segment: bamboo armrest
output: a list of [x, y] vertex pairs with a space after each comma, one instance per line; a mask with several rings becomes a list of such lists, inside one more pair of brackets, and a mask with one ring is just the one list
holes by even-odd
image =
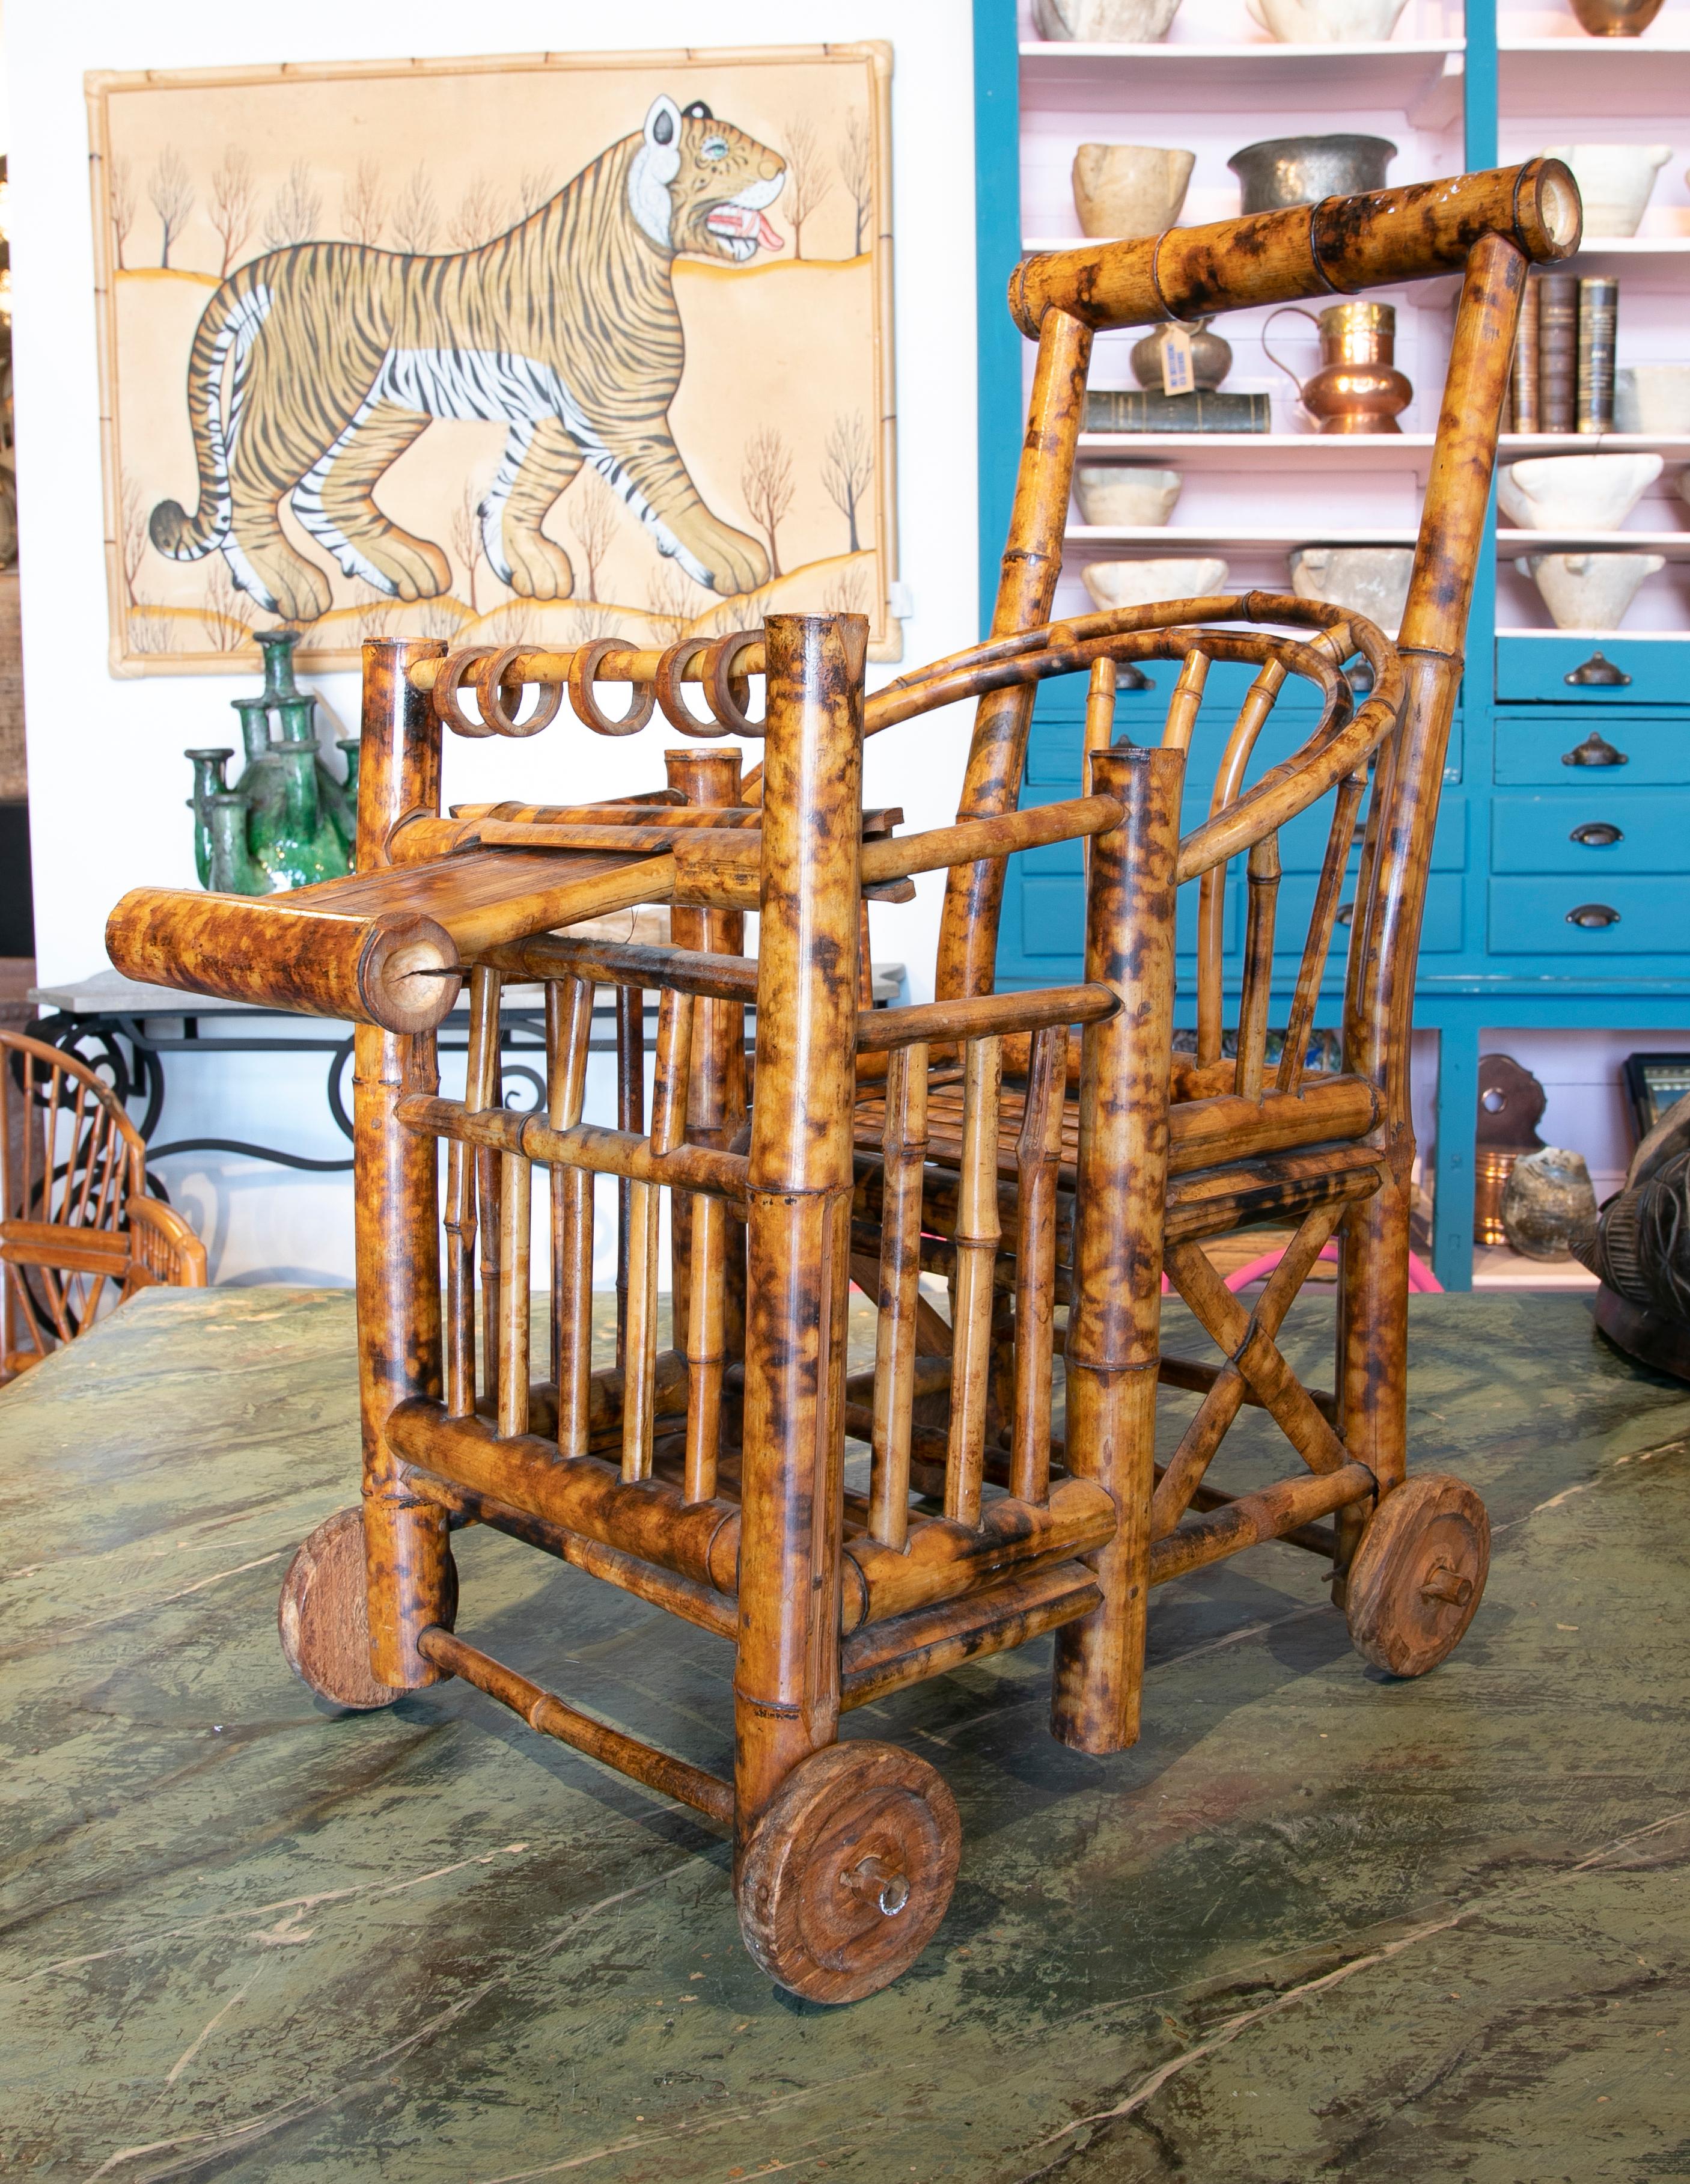
[[1158, 237], [1033, 254], [1022, 261], [1009, 282], [1009, 309], [1022, 332], [1036, 338], [1045, 313], [1058, 309], [1099, 331], [1148, 325], [1416, 281], [1461, 270], [1474, 244], [1488, 233], [1505, 237], [1533, 263], [1564, 259], [1577, 248], [1582, 226], [1578, 192], [1569, 170], [1559, 160], [1538, 157], [1522, 164], [1195, 226], [1172, 228]]
[[1115, 1013], [1120, 1001], [1111, 988], [1100, 984], [1080, 984], [1036, 992], [992, 994], [885, 1010], [859, 1011], [857, 1039], [859, 1053], [882, 1051], [918, 1044], [949, 1044], [1104, 1020]]

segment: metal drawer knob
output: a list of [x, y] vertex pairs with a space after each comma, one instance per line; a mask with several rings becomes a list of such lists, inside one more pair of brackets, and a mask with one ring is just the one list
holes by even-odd
[[1354, 902], [1342, 904], [1336, 913], [1336, 922], [1338, 926], [1348, 927], [1352, 923], [1354, 909]]
[[1600, 904], [1586, 904], [1576, 907], [1567, 913], [1565, 922], [1586, 929], [1599, 929], [1616, 925], [1621, 922], [1621, 914], [1610, 906]]
[[1593, 729], [1584, 742], [1563, 755], [1561, 762], [1565, 766], [1596, 767], [1622, 766], [1629, 763], [1629, 755], [1618, 749], [1605, 739], [1598, 730]]
[[1599, 649], [1593, 652], [1590, 659], [1564, 677], [1565, 684], [1576, 687], [1618, 687], [1629, 685], [1632, 678], [1605, 658]]
[[1569, 839], [1576, 844], [1589, 847], [1608, 847], [1615, 845], [1624, 839], [1623, 833], [1618, 827], [1609, 822], [1586, 822], [1571, 830]]

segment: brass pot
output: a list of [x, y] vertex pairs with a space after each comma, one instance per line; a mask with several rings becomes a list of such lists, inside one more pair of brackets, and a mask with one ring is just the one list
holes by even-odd
[[1571, 0], [1574, 14], [1586, 32], [1595, 36], [1637, 36], [1654, 21], [1663, 4], [1663, 0]]
[[[1198, 393], [1217, 390], [1231, 366], [1233, 352], [1228, 342], [1210, 330], [1212, 320], [1205, 317], [1193, 322], [1190, 332], [1193, 385]], [[1162, 329], [1155, 329], [1135, 343], [1130, 354], [1130, 365], [1142, 388], [1160, 392], [1163, 383], [1161, 356]]]
[[1291, 380], [1304, 408], [1314, 417], [1320, 433], [1400, 433], [1397, 417], [1414, 397], [1411, 382], [1394, 365], [1395, 311], [1392, 305], [1367, 302], [1349, 302], [1328, 308], [1317, 315], [1293, 304], [1270, 314], [1267, 326], [1287, 311], [1301, 315], [1315, 326], [1320, 342], [1321, 368], [1305, 382], [1268, 347], [1265, 325], [1263, 345], [1269, 359]]

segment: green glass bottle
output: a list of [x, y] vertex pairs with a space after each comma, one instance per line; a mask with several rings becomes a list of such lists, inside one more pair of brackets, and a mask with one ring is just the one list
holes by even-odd
[[258, 895], [272, 891], [269, 876], [253, 862], [248, 850], [246, 803], [237, 792], [221, 792], [210, 797], [208, 811], [209, 860], [209, 888], [217, 893]]
[[342, 754], [346, 772], [341, 792], [341, 809], [336, 822], [346, 850], [348, 872], [355, 868], [355, 857], [359, 792], [359, 768], [361, 747], [360, 738], [336, 738], [336, 748]]
[[235, 752], [228, 747], [189, 749], [183, 753], [194, 767], [193, 788], [189, 805], [195, 814], [194, 848], [197, 874], [203, 888], [210, 886], [211, 852], [211, 801], [215, 795], [229, 794], [224, 768]]
[[281, 827], [269, 844], [254, 843], [254, 853], [276, 892], [306, 886], [345, 872], [344, 852], [332, 824], [323, 812], [318, 794], [315, 745], [290, 741], [277, 747], [285, 792]]
[[286, 627], [258, 632], [256, 639], [264, 660], [264, 682], [263, 699], [266, 705], [275, 705], [300, 696], [293, 674], [293, 655], [299, 639], [299, 632]]

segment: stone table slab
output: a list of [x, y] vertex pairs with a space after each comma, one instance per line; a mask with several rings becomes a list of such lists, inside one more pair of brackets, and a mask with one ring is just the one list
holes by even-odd
[[[740, 1947], [720, 1836], [450, 1683], [373, 1716], [336, 1717], [287, 1675], [275, 1641], [275, 1594], [296, 1542], [353, 1491], [357, 1457], [352, 1298], [343, 1291], [151, 1292], [1, 1396], [0, 2167], [19, 2177], [493, 2184], [579, 2175], [592, 2180], [1062, 2179], [1597, 2184], [1688, 2176], [1690, 1390], [1632, 1369], [1604, 1345], [1581, 1299], [1415, 1297], [1411, 1306], [1415, 1462], [1472, 1481], [1497, 1528], [1490, 1590], [1466, 1641], [1444, 1669], [1414, 1685], [1384, 1680], [1353, 1654], [1312, 1557], [1276, 1544], [1158, 1591], [1142, 1743], [1107, 1761], [1065, 1752], [1045, 1734], [1049, 1640], [848, 1716], [848, 1731], [904, 1741], [942, 1767], [963, 1812], [964, 1870], [939, 1938], [897, 1986], [842, 2012], [778, 1995]], [[730, 1764], [730, 1658], [724, 1644], [495, 1535], [459, 1538], [465, 1635], [592, 1708], [715, 1769]], [[1293, 1357], [1330, 1328], [1330, 1302], [1306, 1297], [1287, 1323]], [[1243, 1472], [1268, 1462], [1272, 1429], [1254, 1417]]]

